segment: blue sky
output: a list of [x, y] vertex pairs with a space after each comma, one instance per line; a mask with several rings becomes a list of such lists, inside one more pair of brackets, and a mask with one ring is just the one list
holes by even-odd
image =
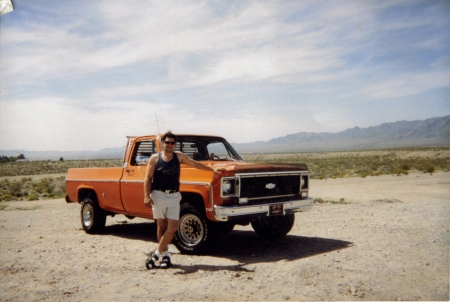
[[14, 11], [0, 16], [0, 149], [48, 150], [65, 151], [90, 150], [124, 146], [127, 135], [142, 135], [165, 131], [222, 135], [231, 142], [242, 143], [269, 139], [299, 132], [337, 132], [357, 126], [367, 127], [400, 120], [418, 120], [450, 114], [450, 1], [379, 1], [97, 1], [15, 0]]

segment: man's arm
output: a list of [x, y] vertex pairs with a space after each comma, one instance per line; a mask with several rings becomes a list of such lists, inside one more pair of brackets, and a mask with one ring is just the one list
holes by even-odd
[[153, 179], [155, 169], [158, 157], [158, 154], [153, 154], [150, 158], [148, 162], [146, 171], [144, 179], [144, 205], [147, 207], [151, 208], [153, 204], [153, 201], [150, 196], [151, 192], [152, 181]]
[[222, 168], [214, 169], [201, 163], [190, 158], [183, 153], [181, 152], [176, 152], [177, 155], [180, 162], [180, 163], [185, 164], [197, 169], [208, 171], [217, 172], [225, 170], [226, 169]]

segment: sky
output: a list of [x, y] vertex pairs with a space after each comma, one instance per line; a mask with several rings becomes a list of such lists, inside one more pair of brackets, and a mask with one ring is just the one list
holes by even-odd
[[0, 150], [57, 151], [97, 150], [125, 146], [127, 135], [146, 135], [166, 132], [220, 135], [233, 143], [263, 141], [300, 132], [338, 132], [357, 126], [362, 128], [403, 120], [420, 120], [450, 114], [450, 1], [391, 0], [385, 1], [250, 1], [169, 1], [13, 0], [14, 11], [0, 16]]

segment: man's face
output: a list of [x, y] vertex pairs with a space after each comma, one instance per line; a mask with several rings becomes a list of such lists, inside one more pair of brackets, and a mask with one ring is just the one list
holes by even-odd
[[174, 139], [172, 138], [166, 138], [164, 141], [164, 149], [167, 150], [172, 150], [172, 152], [175, 148], [176, 143]]

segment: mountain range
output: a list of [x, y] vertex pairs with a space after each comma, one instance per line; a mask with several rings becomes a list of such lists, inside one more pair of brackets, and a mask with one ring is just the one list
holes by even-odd
[[276, 153], [336, 151], [361, 150], [387, 148], [415, 147], [434, 146], [450, 146], [450, 115], [447, 116], [432, 118], [424, 120], [392, 122], [366, 128], [354, 127], [341, 132], [333, 133], [327, 132], [321, 133], [301, 132], [272, 139], [266, 142], [259, 142], [240, 144], [233, 144], [233, 146], [238, 152], [243, 154], [262, 153]]
[[[366, 128], [353, 127], [337, 133], [325, 132], [320, 133], [310, 132], [301, 132], [272, 139], [268, 141], [260, 141], [248, 143], [231, 143], [239, 154], [267, 153], [323, 152], [332, 151], [362, 150], [388, 148], [439, 146], [450, 146], [450, 115], [446, 116], [414, 121], [399, 121]], [[108, 148], [97, 151], [37, 151], [15, 150], [0, 150], [0, 156], [16, 156], [23, 153], [30, 160], [56, 160], [60, 158], [69, 159], [114, 159], [123, 157], [124, 148]]]

